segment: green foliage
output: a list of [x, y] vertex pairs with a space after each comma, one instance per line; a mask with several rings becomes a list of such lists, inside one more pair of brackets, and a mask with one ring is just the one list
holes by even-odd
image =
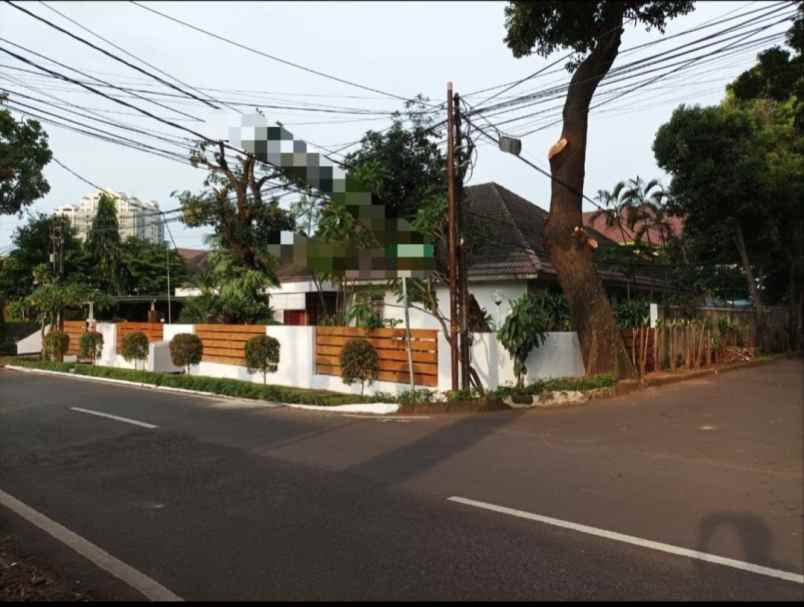
[[[53, 157], [48, 145], [48, 137], [38, 121], [27, 119], [17, 121], [9, 111], [0, 107], [0, 214], [19, 214], [23, 208], [46, 195], [50, 190], [50, 186], [41, 171]], [[0, 103], [5, 99], [0, 94]]]
[[374, 329], [383, 327], [383, 321], [380, 313], [372, 301], [373, 297], [378, 293], [382, 293], [382, 290], [372, 289], [357, 291], [354, 295], [353, 301], [346, 314], [346, 322], [360, 328]]
[[124, 336], [121, 346], [121, 354], [126, 361], [134, 361], [136, 366], [137, 362], [146, 360], [149, 352], [149, 343], [146, 335], [141, 332], [133, 332]]
[[538, 2], [516, 0], [509, 3], [505, 8], [506, 45], [511, 49], [515, 57], [529, 55], [535, 50], [536, 54], [547, 57], [560, 48], [573, 49], [575, 53], [567, 65], [568, 69], [574, 69], [583, 57], [597, 46], [602, 34], [609, 32], [624, 22], [642, 25], [648, 30], [655, 28], [663, 33], [668, 20], [691, 11], [694, 3], [688, 0], [677, 1], [669, 0], [611, 2], [604, 0], [584, 2], [568, 2], [561, 0], [545, 0]]
[[175, 366], [185, 367], [187, 374], [190, 374], [191, 365], [195, 365], [200, 364], [203, 353], [203, 344], [201, 340], [197, 335], [189, 333], [181, 333], [174, 336], [171, 340], [169, 346], [172, 361]]
[[[12, 247], [0, 269], [0, 298], [4, 297], [10, 300], [18, 300], [31, 294], [36, 287], [34, 279], [34, 271], [38, 266], [49, 264], [50, 239], [49, 234], [54, 217], [40, 213], [28, 215], [27, 223], [16, 228], [12, 240]], [[84, 261], [80, 241], [75, 238], [73, 231], [68, 229], [64, 233], [64, 277], [68, 280], [87, 283], [86, 276], [89, 272], [89, 265]]]
[[224, 249], [218, 249], [209, 255], [210, 271], [203, 281], [197, 283], [201, 290], [201, 294], [185, 302], [180, 318], [180, 322], [195, 323], [258, 324], [274, 324], [273, 311], [268, 302], [268, 296], [263, 292], [266, 288], [277, 284], [271, 275], [260, 270], [247, 267], [237, 258]]
[[545, 339], [545, 334], [550, 324], [550, 317], [547, 311], [533, 295], [526, 293], [510, 303], [511, 311], [498, 333], [498, 339], [512, 357], [514, 361], [514, 372], [517, 377], [517, 384], [521, 386], [524, 380], [524, 376], [527, 371], [526, 362], [529, 355], [532, 350], [542, 345]]
[[95, 216], [86, 241], [86, 250], [92, 262], [96, 279], [101, 289], [114, 294], [119, 295], [123, 293], [123, 269], [122, 250], [116, 208], [116, 201], [111, 195], [104, 192], [98, 200], [97, 212]]
[[42, 327], [49, 325], [54, 328], [58, 320], [59, 314], [70, 308], [79, 308], [90, 301], [94, 301], [99, 310], [108, 308], [111, 304], [109, 297], [79, 282], [56, 282], [56, 278], [49, 273], [47, 266], [41, 264], [34, 269], [34, 281], [38, 286], [28, 295], [20, 299], [13, 301], [10, 307], [13, 315], [17, 318], [25, 318], [32, 319]]
[[185, 282], [189, 276], [182, 257], [174, 249], [170, 248], [164, 243], [157, 244], [140, 238], [130, 237], [120, 244], [120, 252], [122, 267], [122, 281], [125, 293], [133, 295], [146, 295], [163, 294], [167, 292], [167, 267], [169, 263], [171, 290]]
[[613, 307], [618, 326], [622, 329], [640, 327], [649, 325], [650, 317], [649, 301], [641, 299], [632, 299], [618, 302]]
[[278, 340], [270, 336], [264, 335], [258, 335], [251, 338], [246, 342], [245, 349], [245, 358], [247, 366], [250, 372], [260, 370], [263, 374], [264, 384], [267, 382], [266, 377], [267, 371], [276, 372], [280, 357], [280, 344]]
[[69, 348], [70, 336], [62, 331], [55, 330], [48, 333], [43, 340], [43, 350], [47, 358], [51, 360], [62, 360], [64, 355]]
[[432, 114], [427, 113], [427, 100], [420, 96], [406, 104], [406, 116], [411, 122], [411, 128], [403, 126], [403, 116], [397, 113], [390, 128], [382, 131], [367, 131], [358, 150], [346, 156], [344, 164], [350, 174], [358, 181], [366, 184], [372, 193], [374, 202], [384, 204], [388, 217], [398, 217], [413, 218], [422, 202], [446, 191], [445, 158], [438, 146], [438, 137], [436, 133], [428, 130], [432, 125]]
[[349, 385], [357, 381], [361, 381], [361, 396], [363, 393], [366, 381], [372, 383], [377, 377], [379, 370], [379, 358], [375, 349], [366, 339], [353, 339], [346, 343], [341, 352], [340, 358], [341, 376], [344, 383]]
[[364, 396], [341, 394], [319, 390], [311, 390], [274, 385], [266, 385], [238, 380], [200, 376], [161, 373], [82, 364], [34, 361], [26, 358], [17, 358], [10, 362], [16, 365], [33, 368], [72, 373], [76, 375], [116, 379], [152, 385], [195, 390], [233, 397], [259, 399], [277, 403], [293, 403], [323, 406], [333, 406], [358, 402], [387, 402], [394, 400], [387, 395]]
[[537, 305], [543, 308], [549, 319], [546, 331], [572, 331], [572, 323], [570, 315], [569, 307], [561, 291], [549, 290], [543, 292], [534, 296]]
[[555, 391], [587, 391], [616, 386], [616, 380], [612, 374], [600, 374], [592, 377], [553, 378], [538, 380], [523, 387], [517, 387], [503, 386], [497, 389], [494, 393], [499, 399], [516, 394], [525, 394], [530, 396]]
[[104, 342], [102, 333], [95, 331], [90, 331], [81, 335], [79, 343], [79, 353], [82, 358], [88, 358], [94, 361], [101, 354]]
[[234, 163], [224, 157], [222, 146], [214, 150], [215, 144], [201, 141], [191, 153], [190, 160], [194, 166], [206, 168], [208, 173], [200, 193], [187, 191], [171, 193], [181, 203], [184, 223], [190, 227], [212, 227], [214, 241], [220, 249], [228, 253], [238, 266], [266, 275], [269, 280], [274, 280], [275, 258], [269, 253], [268, 244], [278, 241], [278, 233], [283, 230], [294, 230], [295, 224], [292, 214], [280, 207], [277, 198], [266, 199], [264, 188], [270, 184], [269, 179], [276, 176], [285, 181], [294, 181], [284, 174], [261, 173], [262, 165], [256, 162], [254, 156], [239, 156]]

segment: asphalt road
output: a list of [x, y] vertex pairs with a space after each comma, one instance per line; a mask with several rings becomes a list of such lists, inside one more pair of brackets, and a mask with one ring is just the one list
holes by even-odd
[[[797, 359], [665, 387], [568, 409], [422, 418], [380, 418], [313, 413], [0, 370], [0, 489], [58, 522], [187, 600], [367, 599], [690, 600], [804, 600], [802, 584], [449, 501], [453, 495], [797, 574], [804, 572], [803, 438], [804, 361]], [[87, 563], [1, 506], [0, 529], [22, 534], [32, 547], [116, 598], [138, 597], [130, 588]], [[73, 406], [158, 425], [152, 429], [78, 412]]]

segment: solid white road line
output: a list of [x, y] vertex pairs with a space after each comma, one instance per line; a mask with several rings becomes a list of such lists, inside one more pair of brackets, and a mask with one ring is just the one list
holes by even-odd
[[129, 418], [121, 417], [101, 412], [75, 407], [70, 407], [71, 410], [101, 417], [112, 419], [123, 422], [151, 429], [159, 428], [158, 426], [151, 424], [135, 420]]
[[539, 522], [642, 547], [734, 568], [797, 583], [804, 584], [804, 575], [762, 566], [685, 548], [610, 531], [518, 510], [479, 501], [454, 496], [447, 498], [449, 501]]
[[96, 565], [124, 582], [152, 601], [182, 601], [183, 599], [149, 577], [112, 556], [97, 546], [1, 490], [0, 491], [0, 503], [61, 542]]

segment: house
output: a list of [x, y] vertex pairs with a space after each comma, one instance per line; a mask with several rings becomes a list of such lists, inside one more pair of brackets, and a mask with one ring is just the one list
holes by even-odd
[[[464, 232], [473, 244], [467, 263], [469, 292], [498, 326], [510, 311], [509, 301], [529, 292], [537, 293], [551, 287], [558, 287], [558, 278], [545, 249], [544, 225], [548, 215], [545, 210], [495, 182], [466, 187], [464, 191], [465, 217]], [[335, 312], [338, 295], [338, 286], [325, 282], [317, 286], [311, 275], [303, 269], [284, 267], [279, 269], [280, 286], [267, 289], [277, 320], [286, 324], [317, 324], [322, 317]], [[647, 293], [665, 288], [665, 282], [646, 273], [629, 276], [603, 265], [599, 271], [611, 298], [624, 297], [627, 291]], [[375, 303], [384, 320], [404, 320], [404, 311], [393, 292], [387, 291]], [[411, 327], [440, 329], [441, 325], [432, 315], [417, 309], [410, 309]], [[442, 283], [435, 291], [443, 317], [449, 317], [449, 299], [448, 286]], [[591, 227], [587, 231], [599, 242], [598, 253], [607, 247], [617, 247], [618, 243]], [[446, 268], [445, 247], [439, 247], [437, 263]], [[198, 291], [191, 289], [176, 289], [176, 295], [192, 295]], [[362, 283], [382, 285], [383, 281], [367, 281]]]
[[[621, 226], [616, 224], [608, 226], [606, 214], [597, 211], [583, 213], [583, 224], [593, 229], [621, 245], [633, 244], [636, 239], [636, 235], [644, 225], [644, 221], [637, 221], [632, 231], [624, 221]], [[648, 227], [643, 236], [643, 240], [655, 246], [662, 246], [664, 237], [656, 227]], [[668, 216], [666, 224], [673, 236], [680, 237], [683, 231], [683, 219], [673, 216]], [[645, 207], [644, 212], [652, 215], [652, 211]]]

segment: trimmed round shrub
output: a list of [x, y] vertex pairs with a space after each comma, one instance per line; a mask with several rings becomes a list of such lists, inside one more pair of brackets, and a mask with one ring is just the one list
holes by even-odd
[[69, 335], [61, 331], [55, 330], [50, 332], [45, 336], [43, 344], [46, 357], [51, 360], [63, 361], [64, 354], [68, 351], [70, 339]]
[[148, 356], [149, 344], [147, 337], [143, 332], [133, 332], [124, 336], [121, 346], [121, 354], [126, 361], [134, 361], [136, 369], [137, 362], [146, 360]]
[[245, 345], [245, 358], [247, 367], [250, 372], [259, 371], [263, 373], [264, 384], [267, 383], [266, 373], [276, 371], [279, 362], [280, 350], [280, 344], [278, 340], [272, 337], [265, 335], [258, 335], [249, 339]]
[[379, 357], [374, 347], [366, 339], [358, 338], [350, 340], [343, 348], [340, 357], [341, 377], [344, 383], [349, 385], [357, 381], [361, 381], [361, 396], [363, 393], [366, 380], [370, 383], [376, 379], [379, 371]]
[[101, 355], [104, 341], [102, 333], [95, 331], [90, 331], [81, 335], [79, 343], [79, 353], [82, 358], [89, 358], [94, 362], [97, 357]]
[[170, 352], [173, 365], [184, 367], [189, 376], [191, 365], [200, 364], [203, 353], [203, 345], [201, 340], [197, 335], [189, 333], [181, 333], [174, 336], [170, 343]]

